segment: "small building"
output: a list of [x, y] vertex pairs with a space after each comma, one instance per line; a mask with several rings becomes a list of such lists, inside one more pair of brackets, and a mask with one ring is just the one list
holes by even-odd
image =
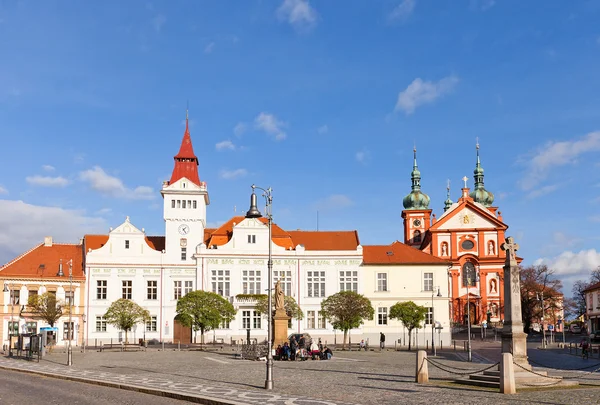
[[595, 335], [600, 334], [600, 282], [592, 284], [583, 291], [585, 297], [586, 313], [582, 317], [587, 321], [583, 324], [587, 327], [587, 331], [591, 334]]
[[[81, 244], [69, 244], [55, 243], [52, 237], [46, 237], [44, 241], [0, 268], [0, 281], [3, 287], [3, 292], [0, 296], [0, 304], [2, 320], [0, 327], [4, 346], [9, 344], [9, 334], [14, 335], [21, 333], [39, 333], [41, 328], [49, 326], [48, 322], [35, 316], [28, 306], [29, 298], [33, 295], [40, 295], [47, 292], [55, 295], [58, 303], [63, 303], [63, 316], [53, 325], [59, 330], [56, 339], [56, 345], [66, 345], [70, 338], [74, 346], [82, 343], [85, 319], [84, 313], [85, 275], [83, 271], [83, 249]], [[69, 337], [69, 304], [71, 304], [71, 332]]]

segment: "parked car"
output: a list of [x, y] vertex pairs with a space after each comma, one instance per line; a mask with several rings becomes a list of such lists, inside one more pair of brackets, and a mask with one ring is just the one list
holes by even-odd
[[571, 324], [569, 328], [569, 331], [572, 333], [576, 334], [580, 334], [582, 331], [580, 326], [576, 324]]

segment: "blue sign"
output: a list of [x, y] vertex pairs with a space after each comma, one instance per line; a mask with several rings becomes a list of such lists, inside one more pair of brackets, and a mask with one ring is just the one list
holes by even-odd
[[548, 325], [547, 329], [548, 327], [548, 331], [549, 329], [550, 331], [554, 330], [554, 325]]
[[562, 323], [562, 319], [558, 319], [557, 321], [558, 325], [561, 325]]

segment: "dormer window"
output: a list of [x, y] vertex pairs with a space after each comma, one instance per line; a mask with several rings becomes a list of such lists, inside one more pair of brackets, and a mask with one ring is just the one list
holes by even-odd
[[186, 200], [182, 200], [182, 208], [184, 208], [185, 210], [186, 206]]
[[182, 188], [186, 188], [186, 183], [184, 182], [182, 182]]
[[181, 208], [181, 200], [177, 200], [177, 208]]
[[171, 200], [171, 208], [175, 208], [176, 201], [175, 200]]
[[256, 235], [248, 235], [248, 243], [251, 244], [255, 244], [256, 242]]
[[196, 209], [197, 207], [197, 201], [195, 200], [193, 200], [193, 209]]
[[129, 240], [125, 240], [125, 249], [129, 249], [130, 245]]

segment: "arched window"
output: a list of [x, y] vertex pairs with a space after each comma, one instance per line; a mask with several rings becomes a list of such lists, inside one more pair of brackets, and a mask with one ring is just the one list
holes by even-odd
[[476, 273], [474, 264], [468, 261], [467, 260], [462, 267], [462, 272], [463, 286], [466, 287], [471, 286], [475, 286], [476, 284]]
[[421, 231], [419, 230], [415, 230], [413, 236], [413, 240], [415, 243], [420, 242], [421, 242]]

